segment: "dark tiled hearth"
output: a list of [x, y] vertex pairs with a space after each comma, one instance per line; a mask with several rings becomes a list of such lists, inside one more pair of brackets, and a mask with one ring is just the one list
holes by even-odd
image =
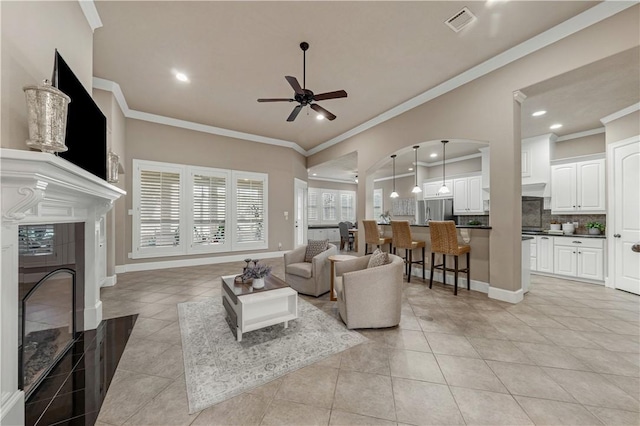
[[96, 421], [99, 411], [138, 315], [131, 315], [106, 320], [95, 330], [81, 332], [72, 346], [26, 402], [25, 413], [25, 422], [27, 426], [38, 425], [93, 425]]

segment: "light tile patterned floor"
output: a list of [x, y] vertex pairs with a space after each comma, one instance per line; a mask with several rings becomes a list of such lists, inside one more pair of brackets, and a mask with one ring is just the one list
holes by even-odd
[[[104, 318], [140, 314], [99, 416], [98, 425], [202, 425], [227, 424], [250, 425], [459, 424], [640, 425], [640, 297], [604, 287], [533, 275], [531, 290], [522, 303], [513, 305], [488, 299], [486, 294], [461, 290], [456, 298], [450, 288], [436, 283], [431, 291], [419, 277], [405, 284], [401, 326], [382, 330], [360, 330], [370, 341], [192, 415], [188, 415], [180, 335], [176, 303], [211, 299], [220, 302], [220, 276], [239, 272], [244, 262], [121, 274], [115, 287], [101, 289]], [[326, 295], [320, 298], [304, 298], [329, 314], [337, 316], [337, 307]], [[263, 261], [273, 266], [275, 274], [284, 278], [282, 259]]]

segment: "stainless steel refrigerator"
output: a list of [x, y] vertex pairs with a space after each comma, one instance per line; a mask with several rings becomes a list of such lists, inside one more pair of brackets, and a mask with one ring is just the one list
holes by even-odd
[[417, 203], [417, 224], [425, 224], [430, 220], [442, 221], [443, 220], [455, 220], [455, 217], [453, 213], [453, 198], [443, 198], [445, 199], [419, 200]]

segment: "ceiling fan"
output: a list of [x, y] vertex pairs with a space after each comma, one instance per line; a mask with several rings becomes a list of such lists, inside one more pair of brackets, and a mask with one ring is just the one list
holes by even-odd
[[284, 76], [294, 90], [294, 98], [276, 98], [258, 99], [257, 102], [291, 102], [295, 101], [299, 103], [293, 110], [287, 119], [290, 122], [294, 121], [303, 107], [308, 105], [319, 114], [329, 120], [333, 120], [337, 117], [330, 112], [314, 102], [324, 100], [347, 97], [346, 91], [342, 90], [318, 94], [314, 94], [311, 90], [306, 89], [306, 52], [310, 46], [307, 42], [303, 42], [299, 44], [303, 52], [303, 86], [301, 87], [296, 77], [290, 76]]

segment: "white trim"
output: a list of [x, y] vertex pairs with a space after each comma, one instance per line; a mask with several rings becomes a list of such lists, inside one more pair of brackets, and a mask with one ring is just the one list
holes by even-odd
[[[398, 175], [395, 176], [396, 179], [406, 177], [413, 177], [414, 175], [414, 173], [412, 172], [410, 173], [409, 173]], [[393, 176], [389, 176], [389, 177], [378, 178], [374, 179], [374, 182], [376, 182], [388, 180], [392, 180], [393, 178]]]
[[515, 291], [511, 291], [502, 289], [495, 287], [490, 287], [489, 289], [488, 296], [489, 298], [515, 304], [521, 302], [524, 297], [524, 293], [522, 289]]
[[513, 94], [514, 100], [521, 104], [526, 100], [527, 97], [522, 91], [518, 90], [517, 90], [513, 92]]
[[121, 265], [116, 265], [115, 269], [116, 273], [122, 273], [163, 269], [196, 266], [216, 264], [240, 261], [244, 260], [249, 255], [253, 258], [259, 257], [260, 259], [275, 258], [283, 256], [286, 251], [277, 251], [273, 252], [267, 252], [235, 254], [226, 256], [211, 256], [194, 259], [186, 259], [167, 261], [136, 263]]
[[554, 141], [556, 142], [560, 142], [589, 136], [599, 134], [605, 133], [606, 128], [605, 130], [604, 126], [599, 128], [593, 129], [566, 135], [559, 137]]
[[86, 19], [93, 32], [98, 28], [102, 27], [103, 25], [93, 0], [78, 0], [83, 13], [84, 13]]
[[290, 148], [303, 155], [307, 156], [307, 151], [294, 142], [252, 134], [241, 132], [169, 117], [144, 112], [130, 109], [127, 104], [125, 97], [118, 83], [97, 77], [93, 77], [93, 88], [112, 92], [124, 116], [128, 118], [144, 121], [206, 133], [272, 145], [280, 146]]
[[84, 330], [91, 330], [96, 329], [102, 320], [103, 316], [102, 311], [102, 304], [101, 300], [97, 300], [94, 306], [85, 306], [84, 313]]
[[325, 181], [337, 183], [347, 184], [356, 185], [355, 181], [351, 180], [335, 179], [331, 178], [315, 177], [308, 177], [308, 180]]
[[605, 158], [605, 154], [604, 152], [598, 153], [579, 156], [573, 157], [562, 158], [562, 159], [551, 160], [550, 163], [551, 166], [555, 165], [559, 165], [572, 163], [584, 161], [599, 160]]
[[307, 151], [309, 156], [315, 154], [334, 145], [399, 115], [461, 86], [496, 70], [586, 28], [612, 16], [637, 4], [637, 1], [604, 1], [589, 9], [546, 31], [508, 50], [501, 53], [474, 67], [399, 105], [348, 131]]
[[2, 398], [0, 402], [0, 425], [25, 425], [25, 407], [24, 392], [21, 390], [17, 390], [12, 392], [3, 392]]
[[614, 113], [605, 117], [600, 120], [604, 125], [608, 124], [610, 122], [625, 116], [634, 112], [640, 110], [640, 102], [639, 102]]
[[115, 274], [111, 276], [107, 276], [104, 280], [101, 286], [102, 287], [111, 287], [116, 285], [117, 283], [117, 274]]

